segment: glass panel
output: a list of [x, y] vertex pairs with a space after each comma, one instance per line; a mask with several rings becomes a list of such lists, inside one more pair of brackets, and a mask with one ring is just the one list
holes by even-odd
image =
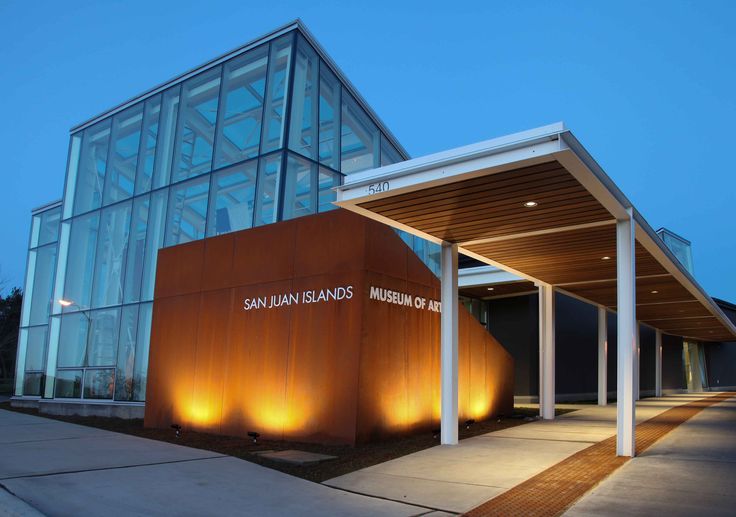
[[28, 334], [25, 362], [25, 371], [39, 371], [43, 370], [45, 366], [46, 346], [48, 330], [48, 326], [42, 326], [38, 327], [33, 327], [28, 329], [24, 329]]
[[165, 245], [169, 246], [203, 238], [205, 234], [205, 226], [207, 213], [209, 178], [204, 177], [171, 187], [170, 194]]
[[119, 329], [120, 325], [120, 307], [116, 308], [93, 311], [91, 315], [92, 330], [89, 339], [87, 354], [87, 358], [85, 366], [114, 366], [115, 364]]
[[131, 305], [122, 308], [121, 321], [117, 355], [117, 361], [115, 391], [115, 400], [132, 400], [134, 389], [134, 374], [136, 338], [138, 314], [138, 305]]
[[23, 396], [41, 396], [43, 388], [43, 384], [44, 374], [41, 372], [37, 373], [27, 373], [24, 375]]
[[63, 298], [72, 301], [82, 307], [89, 307], [91, 294], [94, 259], [97, 240], [98, 225], [100, 217], [99, 212], [73, 219], [68, 251], [67, 270]]
[[208, 236], [217, 235], [252, 227], [257, 170], [257, 160], [249, 162], [221, 172], [214, 175], [213, 179], [208, 221]]
[[36, 255], [34, 267], [34, 276], [31, 290], [27, 288], [26, 295], [30, 297], [30, 305], [29, 324], [33, 325], [46, 324], [48, 319], [52, 301], [52, 294], [54, 273], [56, 264], [56, 244], [50, 244], [35, 251]]
[[336, 170], [340, 168], [339, 156], [340, 98], [340, 83], [325, 64], [321, 61], [320, 68], [319, 129], [319, 158], [320, 162]]
[[340, 174], [329, 170], [323, 167], [320, 167], [318, 182], [318, 212], [324, 212], [338, 208], [333, 203], [336, 199], [336, 193], [333, 189], [340, 185]]
[[141, 291], [140, 295], [142, 300], [149, 300], [153, 298], [154, 282], [158, 250], [163, 246], [164, 240], [167, 202], [168, 190], [162, 190], [151, 194], [151, 206], [148, 215], [148, 226], [146, 238], [146, 243], [144, 251], [144, 264], [142, 276]]
[[147, 223], [150, 200], [150, 195], [134, 198], [132, 216], [131, 233], [129, 237], [123, 298], [123, 303], [138, 301], [140, 296], [141, 284], [143, 274]]
[[[155, 161], [156, 146], [159, 127], [159, 121], [161, 110], [161, 94], [149, 99], [145, 103], [145, 108], [142, 129], [143, 132], [141, 140], [137, 168], [135, 191], [136, 194], [149, 191], [152, 187]], [[158, 186], [164, 184], [160, 180]]]
[[379, 166], [379, 151], [380, 139], [378, 129], [356, 102], [347, 92], [343, 92], [342, 97], [341, 144], [341, 173], [347, 174], [373, 168]]
[[381, 134], [381, 166], [384, 166], [404, 161], [397, 149], [389, 142], [385, 135]]
[[194, 77], [183, 84], [182, 95], [179, 118], [172, 182], [176, 182], [211, 171], [216, 118], [217, 116], [221, 69], [218, 67], [207, 72]]
[[39, 246], [58, 241], [59, 229], [61, 213], [61, 207], [58, 207], [39, 214], [39, 231], [37, 241], [35, 245]]
[[287, 161], [287, 170], [284, 188], [284, 197], [283, 220], [287, 220], [316, 212], [315, 201], [315, 193], [314, 183], [316, 183], [317, 165], [304, 159], [295, 156], [289, 155]]
[[152, 316], [152, 303], [140, 304], [137, 335], [137, 347], [135, 356], [133, 400], [140, 401], [145, 400], [146, 392], [147, 372], [150, 342], [150, 336]]
[[319, 60], [316, 53], [303, 37], [299, 36], [295, 57], [294, 78], [290, 120], [289, 148], [303, 155], [316, 160], [317, 156], [318, 129], [317, 108], [318, 104], [317, 91], [319, 80]]
[[78, 312], [63, 315], [61, 319], [61, 328], [60, 332], [57, 365], [60, 367], [67, 367], [84, 366], [87, 343], [87, 333], [90, 322], [90, 317], [88, 312]]
[[55, 389], [55, 397], [60, 398], [81, 398], [81, 392], [82, 378], [83, 370], [62, 370], [57, 371]]
[[121, 304], [123, 296], [123, 273], [127, 254], [131, 215], [132, 203], [129, 201], [103, 210], [99, 231], [93, 288], [92, 307], [98, 307]]
[[262, 116], [264, 100], [268, 53], [268, 45], [264, 45], [248, 52], [224, 65], [223, 99], [221, 101], [217, 138], [217, 147], [214, 168], [220, 168], [258, 155], [262, 123]]
[[258, 180], [256, 212], [254, 226], [276, 222], [278, 214], [277, 211], [278, 206], [281, 172], [281, 164], [282, 158], [281, 154], [277, 154], [261, 159], [259, 165], [259, 176]]
[[143, 116], [143, 103], [139, 103], [113, 117], [112, 128], [111, 149], [104, 193], [104, 204], [108, 204], [131, 197], [134, 193], [135, 179], [140, 141]]
[[106, 171], [111, 123], [111, 119], [108, 118], [85, 130], [83, 138], [79, 167], [76, 177], [77, 181], [74, 199], [74, 215], [79, 214], [97, 208], [101, 206], [103, 186]]
[[284, 130], [284, 114], [287, 108], [287, 91], [289, 68], [293, 35], [289, 34], [271, 43], [268, 81], [267, 86], [267, 99], [265, 111], [262, 143], [261, 148], [262, 154], [278, 149], [283, 146]]
[[171, 165], [177, 122], [178, 110], [180, 95], [180, 86], [177, 85], [163, 93], [162, 104], [155, 154], [154, 175], [152, 188], [155, 189], [163, 186], [169, 183]]
[[85, 372], [84, 387], [84, 399], [112, 399], [114, 387], [114, 369], [102, 369], [100, 370], [88, 370]]

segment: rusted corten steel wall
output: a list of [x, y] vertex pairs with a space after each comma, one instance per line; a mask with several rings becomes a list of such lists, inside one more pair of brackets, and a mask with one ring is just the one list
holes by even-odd
[[[265, 438], [352, 444], [439, 426], [439, 308], [433, 302], [439, 300], [439, 281], [392, 229], [346, 211], [338, 210], [162, 249], [159, 253], [149, 364], [145, 426], [167, 427], [174, 423], [193, 429], [233, 436], [256, 430]], [[462, 307], [459, 328], [460, 419], [479, 419], [511, 411], [513, 402], [513, 361], [509, 353]], [[385, 297], [387, 290], [399, 293], [384, 302], [376, 289]]]

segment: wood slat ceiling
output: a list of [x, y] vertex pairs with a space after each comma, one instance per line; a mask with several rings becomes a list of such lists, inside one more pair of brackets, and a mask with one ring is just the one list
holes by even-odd
[[[489, 299], [513, 295], [517, 295], [523, 293], [536, 292], [537, 288], [532, 281], [518, 281], [516, 282], [492, 284], [493, 286], [478, 286], [463, 288], [459, 289], [460, 295], [481, 299]], [[494, 289], [489, 291], [488, 287], [492, 287]]]
[[[556, 160], [542, 164], [506, 171], [359, 203], [360, 207], [449, 242], [456, 242], [466, 250], [597, 304], [616, 309], [616, 229], [614, 217]], [[637, 319], [667, 332], [701, 340], [733, 340], [729, 330], [650, 254], [640, 243], [635, 242]], [[494, 286], [493, 297], [534, 290], [533, 282], [518, 282]], [[487, 287], [461, 289], [461, 294], [478, 298], [489, 298]], [[529, 208], [523, 205], [528, 201], [535, 201], [537, 206]]]
[[[603, 206], [558, 163], [555, 161], [543, 164], [462, 181], [363, 203], [359, 206], [450, 242], [463, 242], [492, 237], [506, 236], [549, 228], [610, 220], [611, 216]], [[535, 201], [539, 205], [529, 209], [522, 205], [528, 201]]]

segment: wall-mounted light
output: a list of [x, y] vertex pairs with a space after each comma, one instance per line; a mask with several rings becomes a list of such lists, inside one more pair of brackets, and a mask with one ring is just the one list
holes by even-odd
[[247, 435], [252, 438], [254, 444], [257, 443], [257, 440], [260, 435], [258, 432], [253, 431], [249, 431], [248, 430]]

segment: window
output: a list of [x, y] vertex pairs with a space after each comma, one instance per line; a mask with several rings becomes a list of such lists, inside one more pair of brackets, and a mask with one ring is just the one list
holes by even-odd
[[46, 346], [48, 330], [48, 325], [42, 326], [22, 330], [22, 332], [27, 333], [27, 344], [25, 360], [25, 371], [41, 371], [45, 368]]
[[80, 159], [76, 176], [76, 186], [74, 198], [74, 215], [79, 214], [101, 207], [103, 186], [107, 165], [108, 150], [111, 127], [111, 119], [108, 118], [84, 130]]
[[205, 234], [205, 227], [207, 211], [209, 178], [204, 177], [171, 187], [170, 194], [165, 245], [169, 246], [203, 238]]
[[130, 197], [134, 194], [135, 181], [143, 115], [143, 102], [138, 104], [114, 116], [112, 120], [112, 127], [111, 148], [104, 192], [104, 204], [110, 204]]
[[61, 211], [61, 207], [59, 207], [45, 211], [34, 217], [34, 225], [37, 219], [38, 222], [38, 233], [36, 241], [31, 243], [31, 247], [39, 246], [58, 241]]
[[333, 203], [336, 199], [336, 193], [334, 188], [340, 185], [340, 181], [341, 175], [323, 167], [320, 166], [318, 182], [318, 212], [324, 212], [338, 208]]
[[132, 400], [134, 391], [134, 370], [136, 355], [136, 340], [138, 316], [138, 305], [130, 305], [122, 308], [120, 329], [117, 354], [117, 363], [115, 389], [115, 400]]
[[287, 220], [316, 212], [315, 202], [316, 186], [316, 172], [318, 166], [302, 158], [289, 154], [287, 162], [287, 170], [284, 188], [284, 197], [283, 220]]
[[340, 169], [339, 143], [340, 129], [340, 83], [325, 64], [321, 61], [320, 68], [319, 126], [319, 162], [336, 170]]
[[150, 199], [150, 195], [145, 195], [134, 199], [133, 203], [131, 228], [128, 243], [127, 257], [125, 271], [125, 279], [123, 297], [123, 303], [135, 302], [139, 300], [144, 266], [146, 236]]
[[403, 161], [401, 155], [397, 149], [392, 145], [385, 135], [381, 134], [381, 166], [385, 166]]
[[299, 36], [295, 57], [294, 74], [291, 105], [289, 141], [289, 148], [294, 151], [305, 156], [316, 160], [318, 151], [318, 96], [317, 92], [319, 81], [319, 60], [316, 53], [303, 37]]
[[267, 96], [265, 108], [263, 134], [261, 148], [261, 153], [263, 154], [283, 147], [284, 131], [284, 117], [287, 107], [287, 87], [289, 80], [289, 73], [293, 35], [288, 34], [270, 44], [269, 73], [267, 83]]
[[269, 45], [263, 45], [229, 62], [224, 65], [223, 96], [221, 100], [214, 167], [216, 169], [254, 157], [258, 155], [261, 132]]
[[215, 125], [217, 117], [221, 68], [217, 68], [194, 77], [185, 82], [182, 87], [182, 97], [179, 115], [179, 121], [175, 149], [174, 168], [172, 172], [172, 183], [211, 171], [214, 143]]
[[82, 370], [57, 370], [55, 389], [55, 397], [60, 398], [80, 398], [82, 389]]
[[98, 235], [92, 301], [92, 307], [100, 307], [121, 304], [123, 297], [123, 276], [128, 248], [132, 203], [130, 201], [103, 209]]
[[169, 183], [173, 150], [177, 124], [179, 102], [180, 100], [180, 86], [178, 85], [168, 90], [163, 93], [161, 109], [157, 134], [154, 165], [153, 189], [164, 186]]
[[41, 396], [44, 386], [44, 374], [41, 372], [35, 372], [31, 373], [26, 373], [24, 377], [23, 390], [23, 396]]
[[141, 300], [150, 300], [153, 298], [154, 282], [158, 250], [163, 246], [164, 242], [167, 202], [168, 191], [162, 190], [151, 194], [150, 208], [148, 214], [148, 226], [146, 234], [146, 242], [144, 250], [144, 262], [142, 275], [141, 290], [140, 296]]
[[[154, 183], [153, 179], [155, 162], [155, 156], [159, 126], [159, 120], [161, 112], [161, 95], [157, 95], [145, 101], [144, 114], [142, 128], [142, 135], [137, 163], [137, 169], [135, 189], [135, 193], [137, 194], [149, 191]], [[156, 181], [156, 187], [162, 186], [166, 183], [160, 180]]]
[[380, 162], [379, 151], [380, 139], [378, 129], [353, 98], [344, 91], [342, 97], [341, 142], [341, 173], [347, 174], [378, 167]]
[[[31, 286], [27, 286], [27, 295], [29, 299], [26, 303], [30, 302], [29, 325], [38, 325], [47, 323], [52, 302], [52, 291], [53, 287], [54, 271], [56, 264], [56, 244], [50, 244], [29, 253], [35, 255], [35, 262], [33, 275], [33, 282]], [[32, 257], [29, 261], [29, 266], [34, 263]]]
[[98, 212], [78, 217], [72, 221], [70, 240], [68, 248], [66, 278], [64, 288], [64, 299], [71, 300], [81, 307], [89, 307], [91, 295], [93, 271], [98, 228], [100, 214]]
[[208, 228], [208, 236], [217, 235], [252, 227], [253, 222], [257, 169], [257, 160], [251, 161], [217, 173], [213, 176], [211, 198], [209, 207]]
[[152, 315], [152, 303], [140, 304], [138, 323], [136, 350], [134, 369], [133, 400], [140, 401], [145, 400], [146, 391], [147, 375]]
[[94, 369], [85, 371], [84, 382], [84, 399], [112, 399], [114, 388], [114, 369]]
[[115, 365], [120, 319], [120, 307], [101, 310], [87, 311], [66, 314], [62, 317], [57, 364], [62, 367], [111, 366]]
[[256, 200], [256, 213], [254, 222], [254, 226], [257, 226], [276, 222], [278, 215], [277, 211], [280, 192], [281, 170], [282, 154], [276, 154], [259, 160], [259, 174]]

